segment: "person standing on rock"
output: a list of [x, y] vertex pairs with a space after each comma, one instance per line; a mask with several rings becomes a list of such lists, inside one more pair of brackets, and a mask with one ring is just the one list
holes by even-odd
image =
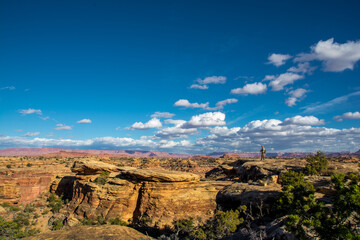
[[263, 145], [261, 145], [261, 151], [260, 149], [261, 156], [261, 160], [264, 160], [265, 158], [266, 149], [265, 149]]

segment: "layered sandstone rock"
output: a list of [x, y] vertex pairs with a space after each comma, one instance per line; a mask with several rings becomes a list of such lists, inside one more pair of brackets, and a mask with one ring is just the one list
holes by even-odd
[[200, 178], [198, 175], [190, 173], [175, 171], [171, 171], [160, 169], [139, 169], [131, 168], [127, 167], [127, 168], [123, 167], [125, 168], [119, 168], [120, 172], [121, 172], [120, 176], [122, 177], [134, 179], [141, 181], [165, 182], [196, 182], [200, 180]]
[[[7, 202], [25, 204], [32, 202], [34, 200], [41, 194], [49, 191], [49, 187], [51, 183], [57, 174], [61, 173], [64, 169], [46, 168], [19, 168], [21, 169], [8, 170], [0, 172], [0, 202]], [[72, 173], [69, 171], [68, 175]]]
[[78, 160], [76, 161], [75, 161], [71, 169], [73, 172], [78, 174], [79, 175], [92, 175], [99, 174], [104, 171], [111, 172], [116, 172], [120, 168], [114, 165], [98, 161], [92, 160]]
[[[118, 167], [108, 164], [97, 163], [93, 162], [90, 165], [86, 162], [82, 163], [78, 161], [72, 169], [78, 173], [77, 178], [74, 182], [71, 200], [68, 206], [69, 210], [75, 214], [79, 219], [83, 217], [94, 219], [98, 216], [102, 216], [108, 219], [119, 217], [123, 220], [129, 222], [138, 222], [147, 219], [147, 225], [153, 226], [157, 226], [161, 228], [167, 225], [171, 226], [174, 220], [183, 219], [191, 217], [195, 219], [200, 217], [204, 220], [212, 217], [217, 205], [216, 200], [216, 196], [219, 190], [232, 183], [231, 182], [211, 181], [199, 181], [200, 177], [194, 174], [182, 172], [162, 170], [163, 169], [137, 169], [129, 167]], [[90, 171], [78, 169], [90, 169], [82, 166], [93, 166], [90, 168], [97, 170], [92, 173], [97, 173], [111, 169], [116, 169], [120, 172], [112, 172], [105, 185], [99, 185], [92, 181], [99, 175], [90, 176], [84, 179], [81, 174]]]
[[131, 228], [123, 226], [109, 225], [103, 225], [99, 226], [80, 226], [65, 230], [61, 230], [44, 233], [39, 234], [31, 237], [24, 238], [24, 240], [70, 240], [68, 239], [75, 240], [87, 240], [91, 239], [104, 240], [149, 240], [154, 239], [141, 233]]

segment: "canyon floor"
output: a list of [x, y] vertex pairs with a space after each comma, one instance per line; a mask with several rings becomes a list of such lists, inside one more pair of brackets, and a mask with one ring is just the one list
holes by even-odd
[[[239, 208], [244, 205], [253, 210], [253, 215], [259, 214], [271, 216], [276, 209], [276, 200], [282, 191], [279, 182], [279, 175], [290, 170], [303, 171], [307, 163], [304, 158], [271, 158], [261, 161], [257, 158], [241, 158], [226, 156], [221, 158], [199, 157], [190, 159], [174, 158], [140, 157], [63, 156], [38, 156], [0, 157], [0, 217], [6, 222], [21, 218], [26, 231], [33, 229], [33, 233], [25, 239], [150, 239], [154, 238], [169, 239], [163, 236], [176, 232], [176, 221], [191, 218], [195, 225], [203, 223], [212, 218], [216, 212]], [[330, 175], [337, 172], [348, 173], [358, 171], [359, 158], [349, 157], [345, 158], [331, 158], [327, 172], [319, 176], [306, 177], [316, 188], [316, 197], [325, 199], [331, 194]], [[285, 231], [281, 220], [269, 217], [255, 228], [262, 230], [269, 239], [292, 239], [292, 235]], [[244, 229], [239, 229], [226, 239], [240, 239], [247, 236]], [[4, 239], [11, 239], [8, 235]]]

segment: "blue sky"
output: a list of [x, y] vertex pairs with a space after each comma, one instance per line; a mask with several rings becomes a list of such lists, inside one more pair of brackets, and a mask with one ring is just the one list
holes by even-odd
[[262, 143], [270, 151], [355, 151], [360, 149], [360, 65], [360, 35], [359, 22], [360, 2], [354, 1], [238, 1], [0, 1], [0, 148], [17, 147], [53, 147], [111, 149], [132, 149], [195, 153], [207, 153], [215, 151], [244, 152], [257, 151]]

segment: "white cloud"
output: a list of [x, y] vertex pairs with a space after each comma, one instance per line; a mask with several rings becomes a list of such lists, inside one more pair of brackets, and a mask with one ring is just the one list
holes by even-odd
[[347, 69], [353, 70], [355, 63], [360, 60], [360, 40], [356, 41], [349, 41], [345, 43], [341, 44], [334, 42], [334, 38], [331, 38], [325, 41], [320, 41], [315, 45], [311, 47], [311, 53], [304, 53], [298, 54], [294, 61], [306, 62], [316, 60], [322, 61], [324, 69], [324, 71], [338, 72], [343, 71]]
[[89, 119], [83, 119], [78, 121], [77, 122], [77, 123], [82, 124], [89, 124], [93, 122]]
[[130, 148], [136, 150], [152, 150], [156, 149], [173, 148], [177, 151], [180, 146], [182, 151], [189, 149], [192, 145], [188, 140], [178, 141], [180, 142], [163, 140], [158, 142], [148, 139], [143, 138], [139, 139], [128, 138], [110, 137], [105, 137], [95, 138], [84, 140], [60, 139], [38, 138], [29, 139], [29, 138], [20, 137], [0, 136], [0, 145], [4, 147], [37, 147], [35, 148], [44, 147], [65, 147], [80, 148], [103, 149], [128, 149]]
[[15, 90], [15, 87], [13, 86], [8, 86], [0, 88], [0, 90]]
[[176, 142], [172, 140], [169, 141], [165, 140], [161, 140], [160, 142], [160, 146], [158, 147], [162, 148], [166, 148], [183, 147], [189, 147], [193, 145], [187, 140], [181, 140], [183, 141]]
[[174, 106], [180, 107], [191, 108], [202, 108], [204, 109], [208, 108], [209, 104], [209, 102], [203, 103], [191, 103], [186, 99], [182, 99], [178, 100], [178, 101], [174, 103]]
[[40, 132], [28, 132], [23, 135], [21, 136], [30, 137], [36, 136], [40, 135]]
[[23, 109], [18, 111], [23, 115], [34, 114], [34, 113], [40, 115], [42, 115], [42, 111], [39, 109], [34, 109], [31, 108], [27, 109]]
[[269, 62], [267, 63], [275, 65], [277, 67], [278, 67], [285, 64], [286, 61], [291, 58], [291, 55], [285, 54], [276, 54], [275, 53], [271, 54], [268, 58]]
[[164, 121], [167, 124], [172, 124], [175, 126], [164, 128], [162, 129], [155, 134], [155, 137], [163, 139], [185, 138], [188, 138], [188, 135], [193, 135], [198, 133], [197, 129], [195, 128], [183, 128], [183, 125], [187, 122], [183, 120], [178, 120], [168, 119]]
[[198, 83], [203, 85], [210, 84], [222, 84], [226, 83], [226, 79], [228, 79], [224, 76], [210, 76], [212, 77], [207, 77], [202, 80], [203, 79], [197, 79], [197, 81]]
[[310, 118], [306, 122], [304, 118], [294, 122], [298, 124], [284, 124], [285, 121], [274, 119], [256, 120], [248, 123], [242, 128], [236, 128], [228, 129], [225, 127], [218, 127], [211, 130], [211, 134], [203, 138], [197, 139], [194, 145], [194, 149], [207, 149], [208, 151], [223, 152], [229, 151], [232, 152], [238, 151], [249, 152], [258, 152], [261, 145], [265, 145], [268, 149], [272, 148], [276, 151], [291, 151], [289, 152], [307, 151], [311, 152], [319, 150], [332, 152], [343, 151], [346, 149], [358, 150], [360, 143], [360, 128], [338, 129], [313, 126], [308, 124], [322, 124], [321, 120], [316, 120]]
[[343, 119], [352, 119], [352, 120], [356, 119], [360, 119], [360, 112], [347, 112], [339, 116], [335, 116], [334, 119], [337, 121], [343, 121]]
[[127, 129], [132, 130], [147, 130], [153, 128], [161, 128], [162, 126], [162, 124], [160, 120], [156, 118], [152, 118], [152, 119], [145, 123], [140, 122], [136, 122], [129, 128]]
[[190, 88], [195, 89], [200, 89], [204, 90], [209, 88], [208, 85], [209, 84], [222, 84], [226, 83], [226, 79], [228, 79], [224, 76], [210, 76], [212, 77], [207, 77], [203, 79], [198, 79], [195, 81], [199, 84], [192, 84], [190, 87]]
[[45, 117], [39, 117], [43, 120], [47, 120], [51, 117], [47, 116]]
[[175, 116], [175, 114], [167, 112], [156, 112], [150, 116], [152, 117], [150, 118], [171, 118]]
[[303, 107], [304, 111], [304, 113], [320, 112], [322, 113], [328, 111], [329, 109], [333, 109], [334, 106], [346, 103], [351, 97], [358, 96], [360, 95], [360, 91], [357, 91], [352, 93], [339, 97], [336, 98], [324, 103], [320, 103], [314, 104], [307, 106]]
[[316, 68], [317, 67], [312, 67], [309, 62], [301, 62], [296, 65], [298, 66], [293, 66], [288, 69], [287, 71], [290, 72], [305, 74], [312, 74], [312, 73]]
[[55, 130], [72, 130], [72, 126], [68, 126], [63, 124], [56, 124], [57, 128], [56, 126]]
[[231, 91], [232, 94], [239, 94], [246, 95], [250, 94], [254, 95], [261, 94], [265, 93], [267, 91], [267, 87], [266, 84], [263, 84], [259, 82], [259, 83], [246, 84], [243, 88], [239, 88], [233, 89]]
[[290, 118], [286, 118], [282, 124], [285, 125], [297, 125], [301, 126], [312, 125], [324, 125], [325, 123], [323, 119], [319, 120], [319, 119], [313, 116], [302, 116], [298, 115]]
[[295, 103], [301, 100], [306, 97], [306, 93], [310, 91], [302, 88], [298, 88], [298, 89], [290, 91], [287, 93], [291, 96], [285, 100], [285, 103], [290, 107], [291, 107], [297, 104]]
[[272, 87], [272, 91], [278, 91], [283, 90], [286, 85], [292, 84], [297, 80], [302, 79], [305, 77], [303, 76], [295, 73], [288, 72], [281, 74], [278, 76], [266, 76], [269, 78], [266, 80], [273, 78], [268, 85]]
[[192, 116], [191, 119], [189, 121], [182, 125], [183, 128], [202, 128], [214, 126], [219, 126], [224, 125], [226, 124], [225, 119], [225, 114], [220, 112], [208, 112], [203, 114]]
[[200, 89], [204, 90], [210, 88], [206, 85], [192, 84], [190, 87], [190, 88], [195, 89]]

